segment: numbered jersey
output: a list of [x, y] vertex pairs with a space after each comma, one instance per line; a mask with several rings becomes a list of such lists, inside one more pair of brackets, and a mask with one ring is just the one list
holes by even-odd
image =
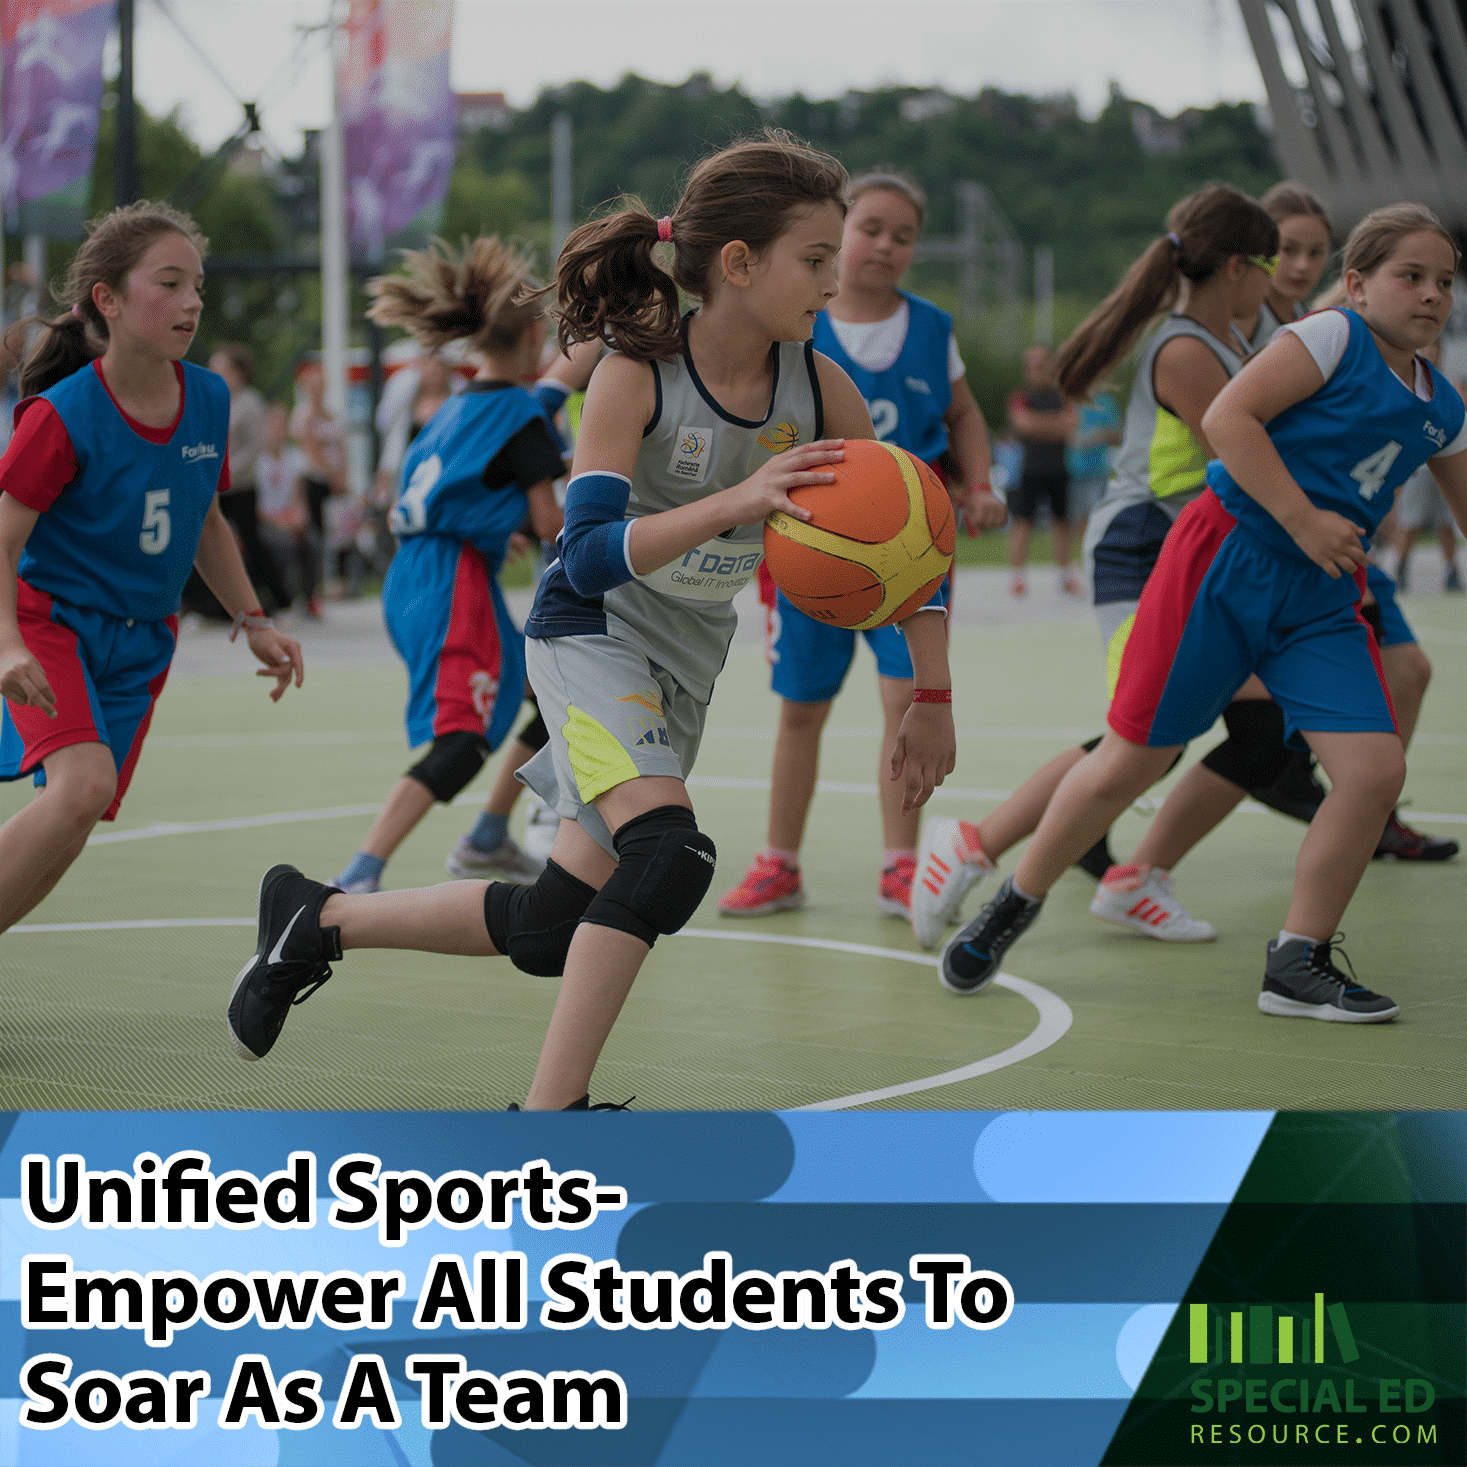
[[[156, 621], [175, 613], [197, 551], [204, 520], [225, 470], [229, 420], [229, 391], [221, 377], [184, 361], [181, 365], [181, 412], [171, 429], [153, 434], [128, 420], [115, 404], [94, 361], [40, 395], [59, 419], [75, 459], [76, 475], [48, 502], [44, 484], [26, 484], [26, 456], [10, 467], [3, 487], [22, 502], [41, 510], [17, 567], [22, 580], [55, 598], [122, 618]], [[41, 410], [23, 403], [17, 415]]]
[[486, 489], [482, 473], [516, 433], [544, 415], [538, 399], [518, 386], [505, 386], [493, 391], [476, 391], [471, 388], [443, 403], [410, 446], [403, 461], [403, 488], [390, 516], [390, 529], [403, 540], [426, 533], [473, 544], [489, 561], [491, 572], [502, 562], [508, 537], [522, 523], [527, 510], [526, 485], [511, 484], [492, 492]]
[[947, 448], [948, 436], [943, 417], [951, 403], [951, 385], [948, 379], [949, 347], [952, 329], [951, 316], [921, 298], [901, 291], [908, 307], [908, 327], [897, 358], [881, 372], [864, 368], [846, 353], [824, 311], [817, 316], [813, 342], [815, 349], [830, 358], [850, 376], [867, 403], [877, 438], [906, 449], [927, 463], [936, 460]]
[[[1460, 438], [1466, 414], [1459, 393], [1435, 368], [1421, 359], [1433, 390], [1429, 400], [1423, 400], [1394, 373], [1382, 357], [1365, 322], [1352, 311], [1342, 311], [1348, 322], [1348, 342], [1337, 366], [1315, 393], [1286, 409], [1266, 425], [1269, 437], [1290, 473], [1316, 507], [1345, 515], [1372, 535], [1393, 505], [1396, 489], [1419, 467]], [[1247, 531], [1284, 556], [1308, 560], [1284, 527], [1240, 486], [1219, 460], [1208, 467], [1208, 481], [1225, 507]]]

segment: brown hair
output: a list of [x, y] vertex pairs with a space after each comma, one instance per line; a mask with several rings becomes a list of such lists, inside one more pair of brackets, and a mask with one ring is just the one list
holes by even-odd
[[670, 218], [673, 260], [670, 274], [652, 256], [660, 238], [659, 223], [637, 199], [623, 198], [619, 209], [572, 232], [560, 254], [556, 279], [558, 338], [563, 349], [579, 341], [600, 340], [638, 360], [673, 359], [683, 349], [678, 290], [701, 300], [706, 297], [714, 265], [724, 245], [738, 239], [756, 254], [775, 242], [798, 210], [830, 203], [845, 211], [846, 170], [833, 158], [810, 147], [787, 133], [770, 129], [760, 137], [735, 144], [697, 163]]
[[190, 216], [163, 202], [141, 201], [114, 209], [88, 223], [85, 238], [72, 261], [61, 290], [52, 289], [53, 300], [65, 310], [54, 318], [36, 317], [15, 323], [6, 334], [7, 354], [20, 355], [19, 345], [29, 328], [38, 322], [41, 328], [22, 365], [19, 384], [22, 397], [41, 393], [104, 353], [108, 340], [108, 324], [92, 298], [93, 287], [100, 282], [121, 295], [127, 276], [157, 238], [175, 232], [189, 241], [203, 258], [209, 245]]
[[1368, 275], [1385, 263], [1400, 241], [1411, 234], [1419, 232], [1435, 232], [1451, 246], [1455, 268], [1460, 265], [1461, 253], [1455, 239], [1435, 214], [1425, 206], [1403, 202], [1377, 209], [1361, 220], [1350, 233], [1344, 249], [1342, 275], [1351, 270]]
[[915, 211], [920, 229], [925, 220], [927, 196], [919, 181], [907, 171], [886, 165], [879, 166], [850, 180], [845, 193], [846, 206], [853, 205], [860, 196], [871, 190], [881, 190], [897, 194], [906, 199]]
[[1166, 233], [1150, 245], [1129, 270], [1118, 287], [1090, 315], [1058, 351], [1055, 365], [1057, 382], [1067, 397], [1080, 398], [1131, 346], [1147, 323], [1158, 313], [1171, 308], [1179, 294], [1179, 277], [1194, 282], [1206, 281], [1236, 255], [1274, 256], [1278, 248], [1279, 228], [1261, 204], [1229, 184], [1213, 183], [1179, 201], [1166, 215]]
[[1333, 236], [1333, 222], [1322, 200], [1313, 192], [1301, 184], [1292, 180], [1286, 180], [1275, 185], [1266, 192], [1259, 201], [1262, 206], [1277, 223], [1281, 224], [1289, 219], [1310, 216], [1319, 218], [1325, 225], [1328, 232]]
[[426, 349], [436, 352], [455, 340], [467, 340], [473, 350], [511, 351], [543, 309], [533, 297], [540, 289], [528, 258], [494, 236], [480, 236], [470, 241], [466, 236], [457, 255], [443, 239], [432, 239], [423, 251], [402, 251], [402, 273], [372, 278], [366, 288], [373, 301], [366, 314], [377, 323], [404, 328]]

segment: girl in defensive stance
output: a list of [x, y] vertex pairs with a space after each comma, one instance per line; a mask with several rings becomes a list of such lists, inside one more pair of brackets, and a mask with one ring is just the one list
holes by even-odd
[[205, 242], [190, 217], [162, 204], [143, 202], [115, 210], [95, 222], [72, 262], [61, 298], [67, 313], [43, 324], [23, 365], [16, 431], [0, 464], [0, 540], [8, 573], [0, 576], [0, 691], [6, 700], [0, 730], [0, 780], [32, 775], [41, 792], [0, 828], [0, 931], [11, 926], [44, 899], [79, 855], [97, 821], [114, 819], [127, 788], [175, 650], [181, 592], [194, 565], [246, 638], [277, 698], [304, 674], [299, 647], [263, 617], [217, 497], [228, 485], [229, 390], [220, 376], [183, 361], [199, 322]]
[[1036, 919], [1046, 893], [1078, 852], [1164, 770], [1180, 745], [1206, 731], [1242, 683], [1255, 672], [1284, 712], [1288, 734], [1306, 740], [1333, 786], [1304, 835], [1286, 924], [1268, 949], [1259, 1007], [1264, 1013], [1351, 1022], [1389, 1021], [1400, 1009], [1335, 966], [1336, 930], [1404, 780], [1404, 757], [1373, 634], [1359, 610], [1367, 563], [1363, 541], [1390, 508], [1396, 488], [1415, 469], [1428, 462], [1460, 524], [1467, 524], [1467, 417], [1459, 394], [1418, 352], [1437, 338], [1448, 315], [1459, 252], [1451, 236], [1430, 211], [1404, 203], [1374, 212], [1352, 231], [1343, 259], [1347, 306], [1295, 322], [1215, 398], [1201, 425], [1220, 457], [1208, 467], [1209, 490], [1183, 511], [1142, 594], [1102, 743], [1064, 778], [1012, 879], [943, 952], [942, 980], [955, 991], [977, 992], [995, 976], [1009, 946]]
[[[291, 1006], [330, 977], [329, 962], [349, 947], [395, 947], [474, 955], [506, 954], [522, 971], [563, 978], [527, 1104], [534, 1109], [585, 1108], [595, 1060], [657, 935], [676, 933], [690, 918], [713, 880], [715, 846], [698, 828], [687, 789], [712, 689], [735, 625], [732, 598], [758, 568], [763, 520], [777, 509], [809, 519], [789, 498], [791, 488], [830, 481], [845, 437], [873, 437], [869, 413], [850, 379], [809, 345], [818, 313], [837, 292], [834, 269], [845, 211], [841, 165], [779, 133], [716, 153], [696, 167], [673, 214], [658, 221], [634, 203], [573, 233], [561, 254], [557, 280], [561, 344], [603, 339], [615, 349], [594, 371], [582, 417], [558, 560], [545, 573], [527, 626], [529, 671], [551, 739], [521, 775], [562, 817], [548, 866], [532, 887], [462, 881], [422, 891], [346, 896], [281, 865], [266, 873], [260, 889], [258, 949], [236, 980], [228, 1015], [237, 1052], [253, 1060], [269, 1051]], [[922, 804], [955, 763], [942, 609], [922, 609], [905, 622], [921, 700], [907, 709], [893, 755], [910, 807]], [[673, 245], [670, 275], [653, 258], [659, 241]], [[680, 321], [679, 289], [701, 303]]]

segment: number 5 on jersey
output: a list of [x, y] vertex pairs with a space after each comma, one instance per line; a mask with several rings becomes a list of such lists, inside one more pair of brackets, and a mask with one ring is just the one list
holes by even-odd
[[1359, 461], [1350, 471], [1350, 476], [1360, 483], [1359, 497], [1367, 501], [1371, 500], [1384, 484], [1391, 467], [1403, 447], [1399, 442], [1391, 441], [1383, 447]]
[[145, 555], [160, 555], [168, 546], [171, 535], [171, 519], [168, 509], [170, 489], [147, 490], [144, 499], [144, 512], [139, 540], [140, 548]]

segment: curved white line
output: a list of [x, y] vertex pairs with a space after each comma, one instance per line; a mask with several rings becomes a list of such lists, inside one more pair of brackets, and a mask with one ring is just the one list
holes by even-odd
[[[966, 1066], [913, 1081], [798, 1107], [793, 1110], [834, 1111], [951, 1085], [1015, 1064], [1053, 1046], [1073, 1023], [1073, 1012], [1061, 998], [1039, 985], [1002, 971], [992, 982], [1026, 998], [1039, 1011], [1039, 1022], [1031, 1033], [1012, 1047]], [[706, 929], [684, 928], [677, 936], [705, 939], [769, 943], [876, 957], [936, 968], [941, 960], [929, 955], [829, 939]], [[211, 927], [256, 926], [255, 918], [182, 918], [18, 925], [8, 930], [11, 934]]]
[[[992, 982], [1027, 999], [1039, 1011], [1039, 1022], [1027, 1037], [1004, 1051], [956, 1069], [896, 1085], [798, 1107], [792, 1110], [835, 1111], [955, 1084], [1015, 1064], [1052, 1046], [1066, 1033], [1073, 1021], [1073, 1012], [1061, 998], [1039, 985], [1003, 971]], [[938, 967], [941, 959], [925, 954], [826, 939], [704, 929], [685, 928], [678, 936], [780, 944], [886, 958], [921, 966]]]

